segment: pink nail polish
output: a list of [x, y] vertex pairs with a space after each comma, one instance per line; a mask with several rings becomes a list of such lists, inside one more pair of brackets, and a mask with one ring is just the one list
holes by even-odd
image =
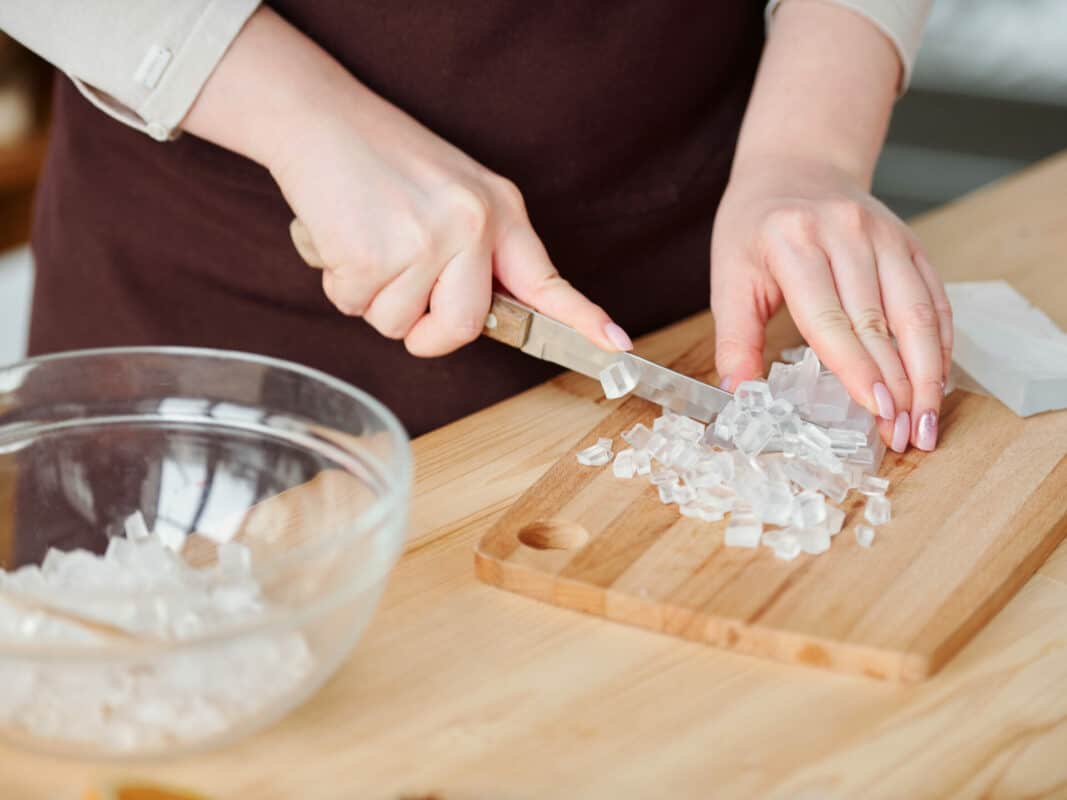
[[622, 328], [612, 321], [604, 326], [604, 333], [608, 340], [620, 351], [629, 351], [633, 349], [633, 344], [631, 339]]
[[731, 376], [726, 376], [720, 381], [719, 388], [725, 391], [729, 392], [732, 388], [733, 380]]
[[907, 411], [902, 411], [897, 416], [894, 424], [892, 437], [890, 446], [892, 450], [899, 453], [903, 453], [906, 449], [910, 434], [910, 417]]
[[921, 449], [927, 451], [932, 451], [935, 447], [937, 442], [938, 428], [938, 420], [936, 412], [929, 410], [923, 413], [919, 419], [916, 436], [916, 446]]
[[873, 393], [878, 411], [878, 416], [886, 420], [894, 420], [894, 405], [892, 397], [884, 383], [878, 382], [873, 385]]

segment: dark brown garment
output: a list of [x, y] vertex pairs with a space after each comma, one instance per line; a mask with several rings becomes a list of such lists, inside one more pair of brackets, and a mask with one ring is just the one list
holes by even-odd
[[[762, 41], [761, 1], [634, 0], [611, 3], [484, 0], [464, 3], [279, 0], [273, 7], [336, 56], [358, 78], [484, 164], [515, 181], [524, 192], [532, 220], [560, 271], [635, 336], [702, 309], [708, 302], [708, 248], [714, 211], [723, 188]], [[37, 206], [34, 245], [38, 268], [31, 339], [33, 353], [116, 345], [192, 345], [252, 351], [303, 362], [371, 391], [397, 413], [414, 436], [543, 381], [555, 369], [490, 341], [480, 341], [449, 357], [419, 361], [363, 323], [337, 314], [322, 294], [318, 274], [302, 265], [286, 236], [291, 213], [265, 169], [189, 135], [163, 145], [101, 114], [63, 80], [56, 91], [53, 139]]]

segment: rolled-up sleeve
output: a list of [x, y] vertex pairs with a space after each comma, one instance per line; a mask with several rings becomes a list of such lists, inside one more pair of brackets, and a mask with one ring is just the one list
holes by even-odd
[[200, 91], [238, 33], [261, 0], [26, 0], [1, 0], [0, 5], [0, 29], [69, 75], [84, 95], [102, 111], [160, 140], [172, 139]]
[[[908, 87], [922, 37], [923, 30], [934, 0], [823, 0], [834, 4], [848, 8], [862, 15], [886, 35], [896, 48], [902, 64], [901, 94]], [[766, 15], [768, 30], [772, 28], [774, 11], [786, 0], [770, 0], [766, 8]]]

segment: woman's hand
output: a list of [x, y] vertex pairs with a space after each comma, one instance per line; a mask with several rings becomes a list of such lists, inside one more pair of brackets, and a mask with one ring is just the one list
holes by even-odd
[[188, 130], [256, 160], [269, 169], [297, 217], [301, 218], [324, 262], [323, 291], [342, 313], [361, 317], [386, 337], [403, 340], [409, 352], [419, 356], [444, 355], [475, 339], [481, 332], [490, 307], [494, 277], [521, 302], [575, 328], [605, 350], [627, 350], [633, 346], [621, 328], [559, 275], [529, 221], [519, 191], [357, 81], [325, 52], [265, 6], [255, 13], [218, 66], [183, 125]]
[[893, 449], [903, 452], [910, 438], [919, 449], [934, 449], [944, 381], [951, 363], [952, 323], [950, 307], [942, 284], [911, 231], [848, 174], [831, 165], [808, 160], [766, 159], [736, 167], [716, 217], [712, 246], [712, 306], [716, 321], [718, 370], [732, 385], [761, 374], [765, 324], [784, 300], [803, 336], [856, 400], [881, 419], [882, 433]]

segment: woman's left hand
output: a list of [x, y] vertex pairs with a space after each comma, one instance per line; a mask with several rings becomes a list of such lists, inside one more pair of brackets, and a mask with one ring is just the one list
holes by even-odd
[[827, 367], [836, 373], [854, 399], [878, 417], [882, 436], [893, 449], [901, 453], [910, 441], [923, 451], [935, 448], [943, 386], [950, 368], [953, 329], [950, 306], [941, 280], [928, 261], [914, 233], [845, 171], [819, 161], [769, 158], [736, 166], [716, 217], [711, 250], [712, 308], [716, 322], [718, 372], [730, 388], [762, 374], [765, 325], [784, 300], [801, 333]]

